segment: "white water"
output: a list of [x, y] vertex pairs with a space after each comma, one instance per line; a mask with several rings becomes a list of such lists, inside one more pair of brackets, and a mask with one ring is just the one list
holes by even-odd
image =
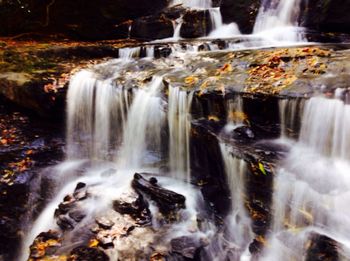
[[197, 9], [207, 9], [211, 7], [212, 5], [212, 1], [210, 0], [173, 0], [170, 5], [172, 6], [177, 5], [181, 5], [185, 7]]
[[328, 236], [340, 243], [340, 251], [345, 260], [349, 260], [350, 240], [349, 236], [350, 220], [350, 213], [347, 206], [350, 199], [350, 168], [348, 151], [350, 132], [350, 106], [337, 99], [313, 98], [306, 102], [302, 123], [300, 138], [297, 144], [293, 146], [292, 151], [279, 170], [275, 179], [274, 206], [274, 220], [269, 242], [270, 246], [265, 249], [264, 260], [299, 260], [306, 255], [305, 245], [312, 233], [317, 233]]
[[[20, 260], [27, 260], [29, 247], [39, 233], [52, 229], [58, 229], [54, 216], [54, 212], [65, 195], [73, 193], [75, 185], [79, 182], [85, 182], [88, 186], [89, 198], [78, 204], [79, 208], [83, 209], [87, 215], [85, 219], [66, 235], [68, 239], [65, 243], [73, 247], [82, 243], [69, 240], [85, 226], [89, 226], [94, 219], [101, 215], [106, 215], [111, 219], [116, 218], [110, 213], [112, 201], [131, 193], [130, 184], [135, 172], [149, 172], [158, 175], [159, 171], [159, 163], [163, 156], [161, 150], [161, 132], [165, 127], [166, 122], [165, 103], [160, 94], [163, 89], [163, 77], [153, 76], [152, 80], [134, 89], [129, 99], [129, 92], [116, 85], [114, 78], [119, 75], [119, 71], [113, 73], [113, 68], [123, 69], [135, 53], [137, 49], [127, 49], [123, 54], [121, 59], [95, 68], [96, 72], [88, 70], [79, 71], [72, 79], [67, 98], [67, 158], [71, 160], [57, 166], [53, 175], [57, 175], [56, 187], [52, 198], [41, 214], [33, 224], [31, 229], [24, 240]], [[151, 205], [150, 209], [154, 218], [153, 229], [158, 230], [165, 236], [162, 248], [166, 248], [172, 238], [187, 235], [195, 238], [199, 241], [212, 236], [212, 227], [204, 231], [197, 227], [197, 214], [202, 210], [204, 203], [199, 191], [192, 188], [189, 184], [183, 182], [189, 180], [189, 151], [190, 109], [192, 97], [192, 93], [187, 93], [177, 88], [173, 88], [169, 93], [168, 118], [169, 130], [171, 134], [169, 147], [171, 174], [172, 178], [157, 177], [160, 185], [183, 194], [186, 198], [186, 209], [179, 212], [180, 221], [173, 225], [164, 227], [158, 223], [159, 212], [156, 206]], [[120, 253], [124, 253], [128, 251], [132, 254], [139, 253], [148, 243], [152, 244], [155, 232], [149, 229], [136, 229], [135, 238], [115, 240], [115, 251], [108, 251], [114, 261], [118, 259]], [[82, 167], [85, 162], [87, 167]], [[70, 161], [80, 159], [80, 161]]]
[[142, 88], [135, 91], [136, 92], [134, 100], [130, 108], [127, 116], [128, 120], [123, 133], [123, 143], [121, 147], [116, 160], [122, 168], [133, 168], [135, 169], [140, 167], [146, 163], [152, 163], [152, 154], [147, 153], [147, 148], [154, 152], [159, 152], [160, 148], [160, 134], [164, 120], [165, 120], [162, 108], [162, 101], [158, 94], [163, 86], [162, 79], [161, 77], [155, 76], [151, 82]]
[[298, 21], [300, 13], [300, 8], [301, 0], [281, 0], [277, 1], [273, 0], [263, 0], [254, 26], [253, 34], [260, 35], [265, 38], [273, 41], [296, 42], [303, 40], [302, 35], [302, 29], [298, 27]]
[[191, 124], [191, 120], [190, 109], [192, 101], [193, 92], [189, 93], [180, 89], [179, 87], [175, 87], [169, 86], [168, 111], [169, 137], [169, 158], [170, 172], [172, 176], [178, 179], [182, 179], [188, 182], [190, 181], [190, 158], [189, 145], [190, 139], [189, 139]]
[[221, 153], [224, 161], [225, 169], [228, 180], [229, 187], [231, 192], [231, 212], [226, 219], [227, 219], [227, 227], [229, 231], [229, 241], [235, 245], [236, 245], [236, 259], [241, 260], [247, 258], [247, 251], [248, 245], [252, 242], [253, 236], [251, 229], [251, 220], [247, 213], [244, 205], [245, 185], [246, 164], [243, 159], [239, 159], [233, 156], [230, 150], [230, 147], [224, 144], [220, 144]]
[[301, 122], [301, 116], [303, 112], [304, 99], [281, 99], [279, 102], [280, 121], [281, 129], [281, 139], [285, 139], [289, 137], [291, 133], [295, 132], [296, 134], [297, 130], [298, 132], [297, 127], [299, 119]]

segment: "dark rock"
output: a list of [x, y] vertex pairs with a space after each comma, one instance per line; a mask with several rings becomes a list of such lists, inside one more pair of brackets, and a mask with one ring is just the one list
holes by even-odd
[[70, 211], [68, 215], [71, 218], [76, 222], [80, 222], [81, 221], [86, 217], [86, 213], [84, 211], [80, 210], [72, 210], [74, 211]]
[[[40, 233], [35, 239], [33, 243], [30, 247], [30, 258], [32, 258], [35, 260], [43, 260], [46, 255], [50, 255], [55, 254], [55, 253], [61, 246], [60, 237], [61, 237], [60, 233], [56, 231], [51, 230], [49, 231]], [[45, 243], [49, 241], [49, 244]], [[45, 245], [45, 248], [42, 247]]]
[[335, 32], [350, 33], [350, 19], [349, 15], [350, 9], [350, 0], [329, 0], [331, 1], [323, 0], [319, 1], [315, 0], [302, 1], [302, 10], [304, 10], [303, 14], [300, 19], [301, 25], [310, 28], [320, 31], [327, 32]]
[[154, 46], [154, 56], [156, 59], [161, 58], [165, 58], [169, 56], [172, 52], [171, 48], [168, 46], [156, 46], [158, 45]]
[[255, 138], [254, 132], [247, 126], [241, 126], [234, 129], [232, 135], [234, 139], [241, 141], [251, 140]]
[[77, 192], [78, 190], [82, 190], [81, 189], [86, 187], [86, 184], [81, 182], [79, 182], [76, 186], [75, 190], [73, 191]]
[[176, 238], [171, 240], [170, 245], [171, 243], [172, 252], [174, 252], [180, 254], [184, 257], [186, 258], [193, 259], [195, 256], [196, 252], [200, 246], [200, 244], [194, 239], [190, 237], [184, 236], [182, 237]]
[[254, 255], [261, 253], [262, 249], [263, 251], [264, 246], [261, 242], [255, 239], [254, 239], [252, 243], [249, 246], [249, 252]]
[[222, 50], [227, 48], [227, 44], [225, 40], [215, 39], [217, 40], [212, 41], [212, 43], [217, 45], [218, 49]]
[[205, 43], [204, 43], [199, 46], [198, 47], [198, 51], [210, 51], [210, 47], [209, 44]]
[[259, 10], [260, 4], [260, 0], [222, 0], [220, 6], [220, 11], [222, 15], [224, 23], [229, 23], [233, 22], [237, 23], [241, 32], [247, 34], [251, 33], [253, 29], [257, 14]]
[[308, 261], [335, 261], [340, 260], [338, 250], [339, 246], [337, 242], [333, 240], [333, 239], [323, 235], [316, 234], [312, 234], [310, 237], [311, 242], [307, 250], [307, 255], [305, 260]]
[[66, 214], [76, 206], [74, 205], [76, 205], [74, 201], [65, 201], [61, 203], [60, 202], [58, 209], [56, 209], [55, 214], [55, 216], [62, 215], [62, 214]]
[[67, 260], [70, 261], [85, 261], [89, 260], [100, 261], [109, 261], [109, 257], [101, 250], [97, 248], [93, 248], [82, 246], [80, 247], [78, 247], [72, 250], [70, 254], [72, 256]]
[[165, 189], [156, 184], [153, 184], [144, 178], [140, 174], [136, 173], [132, 182], [132, 186], [139, 194], [143, 193], [151, 198], [158, 206], [161, 213], [167, 216], [168, 215], [175, 212], [181, 208], [185, 208], [185, 200], [186, 200], [184, 196], [175, 192]]
[[[116, 200], [113, 203], [113, 209], [121, 214], [125, 214], [130, 215], [133, 219], [137, 220], [138, 225], [146, 225], [151, 224], [152, 220], [152, 216], [150, 211], [149, 209], [149, 205], [148, 203], [140, 193], [135, 201], [131, 203], [123, 202]], [[154, 185], [156, 184], [155, 182]]]
[[213, 210], [222, 216], [228, 214], [231, 205], [229, 197], [230, 193], [225, 172], [224, 165], [220, 148], [216, 135], [200, 123], [193, 123], [190, 139], [190, 150], [191, 168], [192, 182], [201, 186], [201, 190], [206, 201], [210, 202], [213, 206]]
[[71, 219], [65, 216], [61, 215], [58, 217], [57, 224], [63, 231], [69, 230], [73, 230], [74, 228], [74, 221]]
[[86, 190], [84, 189], [76, 191], [75, 191], [73, 195], [75, 199], [79, 201], [84, 200], [88, 197], [88, 194]]
[[212, 23], [210, 17], [209, 11], [207, 10], [191, 10], [186, 12], [186, 13], [183, 17], [183, 23], [181, 27], [180, 32], [181, 37], [186, 38], [196, 38], [208, 35], [212, 28]]
[[168, 38], [173, 36], [174, 32], [173, 24], [171, 20], [163, 16], [146, 16], [148, 17], [143, 17], [133, 21], [130, 34], [130, 37], [143, 40], [149, 40], [147, 41], [159, 39]]
[[110, 220], [104, 217], [99, 217], [101, 218], [98, 218], [95, 220], [96, 222], [101, 228], [106, 229], [111, 229], [113, 226], [114, 224], [115, 223]]
[[114, 246], [113, 240], [111, 236], [106, 236], [98, 234], [97, 236], [97, 240], [98, 240], [100, 244], [104, 249], [113, 248]]

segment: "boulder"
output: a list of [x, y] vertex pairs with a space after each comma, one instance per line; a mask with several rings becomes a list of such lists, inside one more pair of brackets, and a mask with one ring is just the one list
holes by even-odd
[[254, 25], [260, 6], [260, 0], [222, 0], [220, 6], [220, 10], [224, 23], [229, 23], [233, 22], [237, 23], [241, 32], [247, 34], [252, 33]]
[[300, 21], [303, 26], [319, 31], [326, 32], [333, 32], [350, 33], [350, 16], [348, 15], [350, 11], [350, 1], [348, 0], [309, 0], [308, 1], [304, 0], [302, 4], [302, 8], [304, 11]]
[[130, 37], [143, 40], [153, 40], [167, 38], [172, 37], [174, 33], [174, 29], [172, 21], [164, 16], [159, 16], [149, 16], [140, 18], [133, 21], [131, 28]]
[[150, 199], [156, 203], [161, 213], [167, 217], [171, 218], [172, 214], [174, 214], [180, 209], [185, 207], [185, 202], [186, 198], [182, 195], [172, 191], [163, 188], [157, 184], [157, 181], [154, 177], [149, 180], [143, 178], [141, 174], [136, 173], [132, 182], [132, 186], [139, 194], [143, 194], [147, 195]]
[[209, 12], [208, 10], [190, 10], [186, 12], [186, 13], [183, 17], [183, 23], [180, 30], [180, 36], [184, 38], [193, 38], [202, 37], [208, 35], [212, 28], [212, 24]]

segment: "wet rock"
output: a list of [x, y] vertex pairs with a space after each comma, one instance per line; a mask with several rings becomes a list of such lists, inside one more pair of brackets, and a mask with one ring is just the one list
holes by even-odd
[[154, 56], [156, 59], [161, 58], [165, 58], [169, 56], [172, 52], [171, 48], [168, 46], [154, 46]]
[[317, 234], [312, 234], [314, 235], [311, 235], [309, 241], [310, 239], [309, 245], [307, 249], [307, 255], [305, 260], [308, 261], [335, 261], [340, 260], [338, 250], [339, 246], [337, 242], [333, 240], [333, 239], [326, 236]]
[[[75, 201], [73, 200], [69, 201], [65, 201], [59, 204], [58, 209], [55, 210], [55, 216], [60, 216], [58, 215], [66, 214], [76, 206]], [[66, 197], [65, 199], [67, 199]]]
[[98, 234], [96, 239], [97, 239], [101, 246], [105, 249], [112, 248], [114, 247], [113, 238], [111, 236], [107, 236], [100, 234]]
[[227, 48], [227, 44], [225, 40], [217, 39], [211, 42], [214, 44], [216, 44], [219, 50], [222, 50]]
[[156, 184], [153, 184], [149, 181], [144, 178], [140, 174], [136, 173], [132, 182], [132, 186], [138, 193], [142, 193], [148, 196], [156, 203], [159, 208], [160, 212], [166, 216], [172, 214], [182, 208], [185, 208], [185, 200], [186, 200], [184, 196], [175, 192], [163, 188]]
[[76, 186], [75, 190], [74, 191], [76, 192], [86, 187], [86, 184], [81, 182], [79, 182]]
[[106, 229], [111, 229], [113, 226], [114, 224], [115, 223], [110, 220], [104, 217], [99, 217], [101, 218], [98, 218], [95, 220], [96, 222], [101, 228]]
[[[133, 219], [137, 220], [137, 224], [142, 225], [146, 225], [151, 223], [152, 222], [152, 218], [148, 203], [140, 193], [137, 198], [134, 202], [130, 203], [126, 202], [122, 202], [116, 199], [113, 203], [113, 209], [121, 214], [125, 214], [130, 215]], [[154, 185], [155, 184], [153, 179], [153, 182], [149, 181]]]
[[100, 261], [109, 261], [109, 257], [101, 250], [97, 248], [94, 248], [82, 246], [80, 247], [78, 247], [72, 250], [70, 254], [72, 256], [67, 260], [70, 261], [85, 261], [89, 260]]
[[206, 201], [210, 202], [213, 207], [213, 210], [220, 215], [224, 216], [229, 213], [230, 205], [230, 198], [229, 200], [230, 192], [228, 186], [221, 152], [217, 137], [208, 127], [207, 125], [203, 125], [202, 122], [197, 122], [192, 124], [192, 127], [190, 139], [190, 152], [192, 181], [201, 186], [201, 190]]
[[210, 51], [210, 47], [209, 44], [205, 43], [203, 45], [202, 43], [199, 47], [198, 45], [198, 51]]
[[350, 17], [347, 15], [350, 11], [350, 1], [335, 0], [325, 1], [310, 0], [308, 1], [302, 1], [302, 10], [304, 10], [303, 14], [300, 19], [302, 25], [319, 31], [328, 32], [335, 32], [350, 33]]
[[78, 223], [82, 221], [86, 216], [86, 213], [84, 211], [80, 210], [74, 210], [69, 212], [68, 216], [76, 222]]
[[232, 134], [233, 138], [238, 140], [241, 141], [251, 140], [255, 138], [254, 132], [247, 126], [242, 126], [234, 129]]
[[253, 31], [253, 27], [260, 7], [260, 0], [222, 0], [220, 6], [220, 11], [223, 18], [223, 23], [229, 23], [233, 22], [237, 23], [241, 32], [247, 34], [251, 33]]
[[193, 259], [195, 256], [196, 252], [200, 246], [200, 244], [194, 239], [190, 237], [184, 236], [182, 237], [176, 238], [171, 240], [171, 243], [170, 241], [172, 252], [174, 252], [180, 254], [184, 257], [186, 258]]
[[75, 192], [74, 193], [73, 195], [75, 199], [79, 201], [84, 200], [88, 197], [88, 194], [86, 190], [79, 190]]
[[174, 33], [173, 25], [171, 20], [163, 16], [149, 16], [147, 17], [143, 17], [133, 21], [130, 34], [131, 37], [136, 39], [147, 40], [147, 41], [166, 38], [172, 37]]
[[57, 220], [57, 224], [63, 231], [72, 230], [74, 229], [74, 225], [75, 225], [73, 220], [63, 215], [60, 215]]
[[183, 23], [181, 27], [180, 32], [181, 37], [186, 38], [196, 38], [208, 35], [212, 28], [211, 20], [210, 18], [209, 11], [207, 10], [189, 10], [183, 17]]
[[61, 246], [61, 240], [59, 232], [51, 230], [49, 231], [40, 233], [35, 239], [33, 243], [30, 247], [30, 258], [34, 259], [35, 260], [43, 260], [45, 256], [54, 254]]

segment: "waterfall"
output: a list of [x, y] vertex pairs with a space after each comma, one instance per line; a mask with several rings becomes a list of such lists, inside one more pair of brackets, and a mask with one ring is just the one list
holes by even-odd
[[334, 100], [322, 98], [312, 98], [306, 105], [303, 121], [307, 123], [302, 126], [300, 137], [301, 141], [309, 146], [316, 151], [324, 155], [345, 159], [350, 159], [350, 140], [347, 138], [350, 133], [350, 106], [345, 104], [340, 100]]
[[[101, 80], [91, 71], [84, 70], [76, 74], [72, 79], [67, 96], [67, 123], [67, 159], [80, 159], [87, 158], [104, 160], [102, 159], [108, 159], [108, 154], [109, 150], [112, 145], [111, 123], [116, 120], [120, 120], [119, 124], [124, 125], [126, 119], [125, 112], [127, 105], [127, 94], [121, 89], [117, 89], [111, 79]], [[95, 95], [98, 90], [99, 94]]]
[[228, 182], [231, 194], [231, 212], [228, 217], [228, 227], [230, 234], [231, 240], [237, 245], [244, 251], [250, 242], [252, 237], [250, 229], [251, 222], [249, 217], [246, 212], [244, 205], [245, 183], [245, 179], [244, 179], [246, 168], [246, 164], [244, 160], [234, 157], [231, 152], [229, 146], [221, 143], [220, 146], [221, 153], [224, 161], [225, 170], [228, 180]]
[[269, 38], [272, 40], [285, 41], [294, 42], [303, 40], [301, 33], [301, 29], [297, 28], [300, 11], [301, 0], [263, 0], [254, 26], [253, 33], [256, 34], [260, 34], [264, 37]]
[[158, 95], [163, 84], [161, 77], [155, 76], [153, 80], [143, 88], [135, 91], [136, 92], [134, 100], [129, 110], [127, 123], [124, 130], [123, 143], [118, 154], [118, 159], [119, 165], [125, 168], [139, 168], [147, 161], [152, 160], [152, 155], [146, 152], [148, 148], [155, 153], [160, 151], [160, 136], [164, 118], [162, 107], [162, 100]]
[[263, 260], [279, 260], [289, 255], [291, 260], [306, 255], [306, 244], [313, 234], [324, 235], [335, 240], [340, 243], [342, 254], [346, 255], [345, 260], [349, 260], [350, 241], [348, 241], [350, 229], [350, 212], [346, 206], [350, 199], [350, 180], [349, 176], [350, 170], [349, 158], [350, 112], [350, 106], [340, 100], [315, 97], [306, 102], [303, 115], [300, 137], [298, 142], [292, 149], [289, 155], [277, 172], [277, 176], [275, 180], [275, 185], [273, 209], [275, 210], [272, 231], [269, 242], [272, 247], [266, 248]]
[[303, 107], [304, 103], [303, 99], [280, 99], [279, 102], [280, 121], [281, 131], [281, 138], [284, 139], [289, 137], [293, 134], [298, 132], [298, 125], [300, 124], [302, 112], [303, 112]]
[[171, 175], [176, 178], [185, 180], [189, 182], [190, 180], [190, 166], [189, 143], [189, 139], [191, 124], [191, 120], [190, 109], [192, 101], [193, 92], [188, 94], [186, 91], [182, 91], [179, 87], [173, 87], [169, 86], [168, 113], [169, 135], [169, 162]]

